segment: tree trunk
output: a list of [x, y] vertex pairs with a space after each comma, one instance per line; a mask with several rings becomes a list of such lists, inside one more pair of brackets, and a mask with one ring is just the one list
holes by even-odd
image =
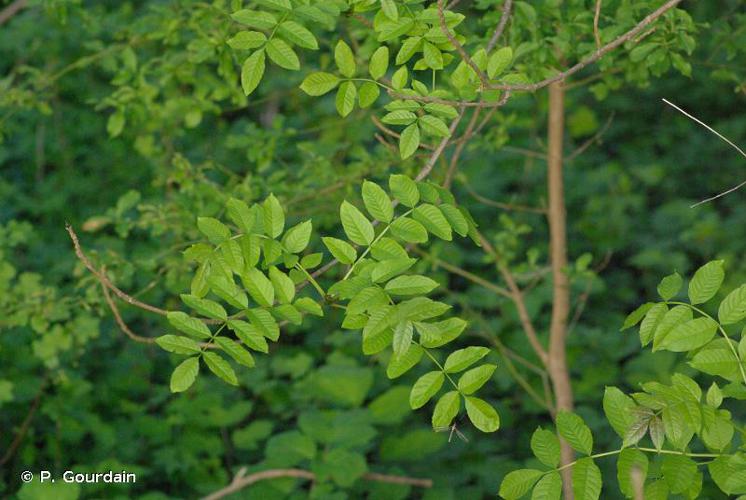
[[[564, 100], [564, 83], [560, 81], [549, 85], [548, 159], [548, 218], [550, 237], [550, 258], [552, 274], [553, 297], [549, 341], [549, 350], [548, 369], [556, 400], [556, 407], [558, 411], [564, 410], [571, 411], [573, 407], [572, 391], [566, 358], [566, 339], [569, 310], [569, 281], [566, 273], [567, 261], [566, 216], [563, 175]], [[571, 478], [572, 468], [562, 470], [564, 499], [573, 499]], [[566, 465], [574, 460], [573, 450], [565, 441], [561, 439], [561, 464]]]

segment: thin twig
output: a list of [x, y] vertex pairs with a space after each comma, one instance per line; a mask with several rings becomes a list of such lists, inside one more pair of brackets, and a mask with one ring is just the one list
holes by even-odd
[[[155, 344], [155, 339], [138, 335], [133, 332], [124, 321], [118, 309], [110, 294], [108, 288], [102, 281], [101, 286], [105, 299], [111, 310], [116, 322], [120, 328], [128, 337], [137, 342], [148, 344]], [[102, 274], [105, 272], [103, 268], [101, 272]]]
[[440, 23], [441, 30], [458, 53], [461, 58], [475, 73], [479, 79], [483, 88], [487, 88], [489, 85], [489, 78], [477, 65], [467, 53], [461, 44], [451, 32], [447, 25], [443, 9], [444, 9], [444, 0], [437, 0], [437, 11]]
[[505, 0], [502, 11], [501, 17], [495, 31], [490, 39], [486, 48], [486, 52], [489, 53], [496, 46], [499, 39], [503, 33], [508, 21], [511, 14], [511, 9], [513, 0]]
[[413, 251], [431, 261], [435, 267], [440, 267], [453, 274], [460, 276], [493, 292], [498, 295], [508, 298], [512, 298], [511, 293], [506, 289], [494, 284], [479, 276], [454, 265], [444, 261], [414, 246]]
[[[203, 498], [203, 500], [217, 500], [234, 493], [257, 482], [265, 480], [288, 477], [303, 479], [314, 481], [316, 477], [315, 473], [301, 469], [275, 469], [263, 471], [248, 475], [246, 475], [246, 468], [241, 468], [229, 485]], [[402, 484], [427, 488], [432, 487], [432, 480], [374, 473], [367, 473], [361, 477], [368, 481], [383, 482], [393, 484]]]
[[23, 441], [33, 418], [33, 417], [38, 409], [42, 396], [46, 387], [47, 379], [45, 378], [32, 403], [27, 414], [9, 447], [0, 460], [0, 466], [5, 465], [13, 457]]
[[459, 176], [459, 180], [469, 194], [478, 201], [486, 205], [504, 210], [530, 212], [531, 213], [544, 214], [546, 213], [546, 209], [539, 207], [535, 207], [517, 204], [507, 203], [495, 201], [485, 197], [476, 192], [463, 175]]
[[472, 136], [478, 118], [481, 111], [478, 107], [474, 111], [464, 134], [458, 143], [451, 157], [450, 164], [447, 171], [443, 185], [446, 189], [450, 188], [458, 163], [461, 154], [465, 146]]
[[594, 36], [596, 43], [597, 49], [601, 49], [601, 43], [599, 31], [599, 23], [602, 1], [603, 0], [596, 0], [594, 17], [593, 24], [593, 28]]
[[575, 159], [594, 143], [599, 142], [601, 138], [608, 130], [610, 126], [613, 121], [615, 114], [613, 111], [604, 125], [599, 131], [573, 151], [570, 155], [565, 158], [565, 162], [569, 162]]
[[465, 113], [465, 109], [462, 108], [457, 117], [453, 121], [449, 129], [449, 135], [443, 138], [431, 155], [429, 159], [420, 171], [415, 178], [417, 181], [421, 181], [429, 175], [438, 159], [448, 144]]
[[27, 6], [29, 0], [18, 0], [5, 7], [0, 13], [0, 25], [2, 25], [16, 15], [20, 11]]
[[[704, 127], [734, 148], [743, 156], [746, 158], [746, 153], [738, 146], [730, 140], [705, 123], [664, 98], [663, 101], [664, 102], [689, 118]], [[705, 203], [712, 201], [735, 191], [746, 185], [746, 181], [745, 181], [715, 196], [706, 199], [692, 205], [690, 208], [693, 208]]]

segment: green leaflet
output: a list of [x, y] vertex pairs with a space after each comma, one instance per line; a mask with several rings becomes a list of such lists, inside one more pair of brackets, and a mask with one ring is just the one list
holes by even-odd
[[697, 464], [691, 458], [681, 455], [664, 455], [661, 470], [671, 493], [683, 493], [689, 488], [697, 473]]
[[300, 223], [286, 231], [282, 239], [282, 244], [289, 253], [300, 253], [308, 246], [312, 230], [312, 224], [310, 220]]
[[416, 365], [421, 359], [425, 351], [418, 344], [411, 344], [408, 350], [400, 356], [393, 355], [390, 360], [386, 372], [388, 378], [393, 379], [398, 378]]
[[260, 271], [255, 268], [248, 268], [241, 276], [242, 282], [244, 286], [254, 300], [260, 305], [268, 307], [273, 304], [275, 296], [275, 291], [271, 281]]
[[465, 399], [465, 407], [470, 420], [480, 431], [488, 433], [498, 430], [500, 423], [499, 415], [495, 409], [487, 402], [479, 398], [467, 396]]
[[428, 235], [424, 226], [418, 222], [407, 217], [399, 217], [393, 221], [390, 227], [393, 235], [409, 243], [423, 243], [428, 241]]
[[165, 335], [155, 339], [155, 342], [162, 348], [167, 351], [179, 354], [196, 354], [200, 352], [201, 348], [194, 340], [186, 337], [173, 335]]
[[438, 286], [437, 282], [425, 276], [417, 275], [407, 275], [396, 277], [387, 283], [384, 290], [391, 295], [400, 296], [420, 295], [428, 293]]
[[257, 328], [250, 323], [240, 320], [228, 320], [228, 327], [235, 332], [238, 338], [246, 345], [252, 349], [260, 352], [267, 353], [268, 351], [268, 345], [263, 335], [258, 328]]
[[279, 66], [286, 69], [296, 71], [300, 69], [300, 62], [298, 56], [290, 45], [282, 39], [275, 36], [267, 42], [265, 49], [270, 60]]
[[405, 175], [393, 174], [389, 178], [389, 187], [393, 195], [404, 205], [411, 208], [415, 206], [418, 202], [420, 197], [416, 182]]
[[400, 135], [399, 146], [400, 155], [402, 159], [406, 159], [414, 154], [418, 148], [420, 143], [420, 132], [417, 124], [411, 124], [404, 129]]
[[394, 260], [408, 259], [409, 257], [405, 249], [401, 245], [391, 238], [386, 237], [382, 237], [371, 246], [371, 254], [373, 258], [379, 261]]
[[229, 218], [244, 234], [250, 234], [256, 222], [256, 214], [254, 210], [250, 209], [246, 203], [241, 200], [234, 198], [230, 198], [226, 204], [226, 210]]
[[349, 46], [342, 40], [340, 40], [335, 47], [334, 58], [337, 67], [342, 75], [348, 78], [352, 78], [355, 73], [355, 63], [354, 56]]
[[723, 267], [724, 261], [720, 260], [709, 262], [697, 270], [689, 284], [689, 297], [692, 304], [700, 304], [708, 301], [716, 294], [724, 279], [724, 271]]
[[420, 336], [420, 343], [427, 348], [436, 348], [446, 344], [459, 336], [463, 331], [468, 323], [459, 318], [451, 318], [438, 322], [429, 323], [419, 322], [415, 322], [415, 326]]
[[606, 387], [603, 399], [603, 408], [607, 419], [617, 434], [623, 439], [626, 437], [635, 420], [633, 411], [637, 406], [631, 398], [615, 387]]
[[241, 31], [225, 42], [233, 49], [245, 50], [257, 48], [263, 45], [266, 41], [266, 35], [263, 33], [255, 31]]
[[169, 311], [167, 314], [167, 318], [170, 324], [176, 329], [193, 337], [200, 339], [208, 339], [211, 337], [211, 333], [208, 327], [203, 322], [198, 319], [191, 317], [185, 313], [180, 311]]
[[663, 300], [669, 300], [677, 294], [683, 284], [683, 280], [678, 273], [674, 273], [663, 278], [657, 288], [659, 294]]
[[461, 236], [467, 236], [469, 229], [469, 224], [466, 218], [459, 209], [450, 204], [444, 203], [438, 207], [444, 216], [450, 226], [455, 232]]
[[651, 307], [647, 312], [641, 324], [639, 333], [640, 335], [641, 344], [643, 347], [650, 343], [651, 340], [653, 340], [653, 336], [658, 325], [668, 310], [668, 306], [663, 303], [658, 303]]
[[229, 384], [237, 386], [238, 382], [235, 373], [227, 361], [226, 361], [216, 353], [210, 352], [203, 352], [203, 358], [210, 371]]
[[[704, 345], [712, 339], [717, 332], [718, 324], [710, 318], [700, 317], [681, 324], [673, 328], [658, 344], [657, 349], [663, 349], [675, 352], [684, 352], [696, 349]], [[654, 352], [656, 348], [654, 345]]]
[[313, 50], [318, 50], [318, 43], [315, 37], [308, 29], [296, 22], [288, 20], [283, 22], [279, 25], [277, 33], [287, 40], [298, 46]]
[[531, 500], [560, 500], [562, 491], [562, 483], [561, 476], [556, 472], [550, 472], [542, 477], [534, 487], [532, 493]]
[[367, 108], [374, 104], [378, 98], [380, 94], [379, 86], [372, 82], [363, 82], [359, 88], [358, 97], [358, 101], [361, 108]]
[[406, 271], [416, 263], [416, 259], [410, 258], [385, 260], [379, 263], [375, 264], [371, 273], [371, 280], [375, 283], [381, 283], [387, 281], [396, 276]]
[[721, 324], [726, 325], [736, 323], [746, 318], [746, 285], [742, 285], [729, 293], [719, 305], [718, 316]]
[[273, 238], [277, 238], [283, 232], [285, 221], [284, 211], [278, 199], [272, 194], [270, 194], [263, 203], [263, 221], [265, 234]]
[[336, 88], [340, 81], [338, 77], [330, 73], [320, 72], [315, 72], [308, 75], [303, 81], [300, 87], [306, 94], [313, 96], [320, 96], [325, 94]]
[[350, 81], [346, 81], [341, 83], [337, 92], [335, 102], [336, 108], [341, 117], [346, 117], [353, 111], [356, 99], [357, 99], [357, 89], [354, 83]]
[[362, 194], [364, 204], [369, 214], [377, 220], [388, 224], [393, 218], [393, 206], [386, 192], [378, 185], [369, 181], [363, 181]]
[[185, 294], [181, 294], [180, 296], [185, 305], [194, 310], [198, 313], [209, 318], [218, 319], [223, 321], [227, 319], [227, 313], [223, 307], [218, 303], [211, 300], [200, 298]]
[[240, 364], [249, 367], [253, 367], [255, 364], [253, 358], [249, 352], [234, 341], [226, 337], [219, 336], [215, 340], [216, 344], [220, 346], [230, 357]]
[[380, 46], [371, 56], [369, 64], [369, 75], [375, 80], [382, 78], [387, 72], [389, 61], [389, 49], [385, 46]]
[[574, 496], [576, 500], [597, 500], [600, 496], [602, 485], [601, 471], [590, 457], [579, 459], [573, 468], [572, 479]]
[[458, 385], [459, 390], [464, 394], [472, 394], [485, 384], [492, 377], [497, 365], [485, 364], [467, 371], [459, 378]]
[[499, 495], [507, 500], [515, 500], [519, 499], [529, 492], [543, 474], [543, 472], [535, 469], [521, 469], [508, 473], [503, 479], [500, 486]]
[[241, 84], [245, 95], [250, 95], [258, 86], [265, 72], [265, 51], [260, 49], [248, 57], [244, 62], [241, 69]]
[[473, 346], [455, 351], [449, 355], [444, 364], [444, 371], [447, 373], [457, 373], [467, 368], [481, 359], [490, 352], [489, 348], [483, 347], [475, 347]]
[[251, 324], [265, 337], [273, 341], [277, 341], [279, 337], [279, 326], [269, 312], [263, 309], [248, 309], [246, 314]]
[[191, 357], [180, 363], [173, 371], [170, 381], [170, 391], [176, 393], [186, 391], [194, 382], [199, 372], [199, 364], [198, 357]]
[[432, 425], [434, 429], [450, 426], [453, 420], [459, 412], [460, 406], [460, 394], [456, 391], [450, 391], [441, 396], [436, 405], [432, 417]]
[[590, 430], [579, 415], [565, 411], [561, 411], [557, 413], [556, 422], [558, 431], [563, 438], [577, 451], [587, 455], [592, 454], [593, 440]]
[[412, 409], [418, 409], [425, 405], [441, 388], [445, 379], [444, 374], [440, 371], [431, 371], [422, 376], [416, 381], [411, 390], [409, 398], [409, 404]]
[[295, 294], [295, 286], [292, 280], [287, 275], [283, 273], [276, 267], [272, 266], [269, 271], [269, 276], [275, 292], [275, 295], [280, 303], [287, 304], [293, 301]]
[[628, 498], [632, 498], [634, 493], [634, 485], [632, 477], [632, 473], [633, 469], [638, 469], [643, 480], [647, 477], [648, 465], [648, 459], [644, 452], [631, 448], [621, 450], [617, 460], [617, 479], [621, 492]]
[[444, 240], [450, 241], [452, 238], [452, 233], [450, 225], [441, 211], [434, 205], [426, 203], [415, 208], [412, 215], [414, 219], [419, 222], [432, 234]]
[[401, 321], [394, 328], [392, 345], [394, 353], [394, 357], [398, 359], [405, 355], [411, 347], [412, 343], [414, 328], [411, 321]]
[[490, 78], [494, 78], [504, 72], [510, 65], [513, 59], [513, 50], [509, 47], [502, 47], [491, 55], [488, 61], [487, 68], [487, 73]]
[[374, 238], [374, 229], [371, 223], [362, 213], [358, 208], [344, 200], [340, 208], [340, 216], [345, 233], [352, 242], [361, 245], [370, 245]]
[[339, 239], [331, 237], [323, 237], [322, 240], [324, 244], [336, 260], [344, 264], [353, 264], [357, 257], [357, 251], [348, 243]]
[[533, 453], [542, 463], [552, 468], [556, 468], [560, 461], [560, 443], [555, 433], [538, 427], [537, 430], [533, 433], [530, 444]]
[[197, 220], [197, 227], [213, 244], [217, 245], [227, 240], [231, 235], [229, 228], [217, 219], [210, 217], [199, 217]]
[[354, 315], [363, 313], [378, 307], [388, 304], [388, 297], [380, 287], [376, 286], [372, 286], [364, 289], [357, 293], [350, 301], [347, 306], [346, 314], [350, 314]]

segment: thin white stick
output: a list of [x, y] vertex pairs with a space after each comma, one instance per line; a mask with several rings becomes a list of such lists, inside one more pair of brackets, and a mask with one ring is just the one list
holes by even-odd
[[[705, 123], [664, 98], [662, 100], [667, 104], [707, 129], [737, 150], [740, 154], [746, 158], [746, 153], [739, 147], [727, 138]], [[689, 207], [692, 208], [711, 201], [731, 193], [746, 185], [746, 180], [738, 185], [713, 197], [703, 200]]]

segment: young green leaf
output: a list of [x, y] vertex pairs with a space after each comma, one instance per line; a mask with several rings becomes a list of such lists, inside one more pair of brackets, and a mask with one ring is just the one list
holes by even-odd
[[284, 235], [282, 239], [282, 244], [289, 253], [300, 253], [308, 246], [312, 230], [312, 222], [308, 220], [296, 225], [289, 229]]
[[[386, 373], [388, 378], [393, 379], [398, 378], [419, 363], [425, 351], [418, 344], [411, 344], [409, 348], [406, 352], [398, 356], [395, 355], [390, 358]], [[388, 329], [385, 331], [389, 332], [392, 330]]]
[[271, 306], [274, 302], [275, 294], [274, 288], [271, 282], [262, 272], [255, 268], [248, 268], [241, 276], [244, 286], [254, 300], [260, 305], [267, 307]]
[[263, 48], [252, 53], [243, 63], [241, 71], [241, 84], [245, 95], [250, 95], [258, 86], [265, 72], [265, 52]]
[[357, 251], [348, 243], [339, 239], [331, 237], [322, 237], [322, 241], [334, 258], [343, 264], [350, 264], [354, 263], [357, 257]]
[[241, 31], [226, 41], [231, 48], [239, 50], [248, 50], [260, 47], [266, 42], [266, 35], [263, 33], [255, 31]]
[[555, 468], [559, 465], [560, 459], [560, 442], [556, 435], [552, 432], [539, 427], [532, 435], [530, 445], [533, 453], [541, 462], [551, 468]]
[[226, 337], [219, 336], [215, 340], [216, 344], [220, 346], [230, 357], [240, 364], [249, 367], [253, 367], [255, 363], [251, 354], [238, 343]]
[[193, 340], [187, 337], [172, 335], [165, 335], [155, 339], [155, 342], [164, 350], [178, 354], [198, 354], [201, 350], [200, 346]]
[[678, 325], [674, 328], [654, 346], [653, 350], [663, 349], [675, 352], [684, 352], [693, 350], [703, 346], [713, 338], [717, 331], [718, 325], [714, 320], [706, 317], [700, 317]]
[[335, 102], [336, 108], [341, 117], [345, 117], [353, 111], [356, 99], [357, 99], [357, 89], [354, 82], [346, 81], [341, 83], [337, 92]]
[[469, 230], [469, 225], [467, 220], [461, 212], [455, 206], [445, 203], [438, 206], [438, 207], [450, 225], [456, 233], [463, 237], [468, 235]]
[[404, 64], [422, 48], [422, 37], [418, 36], [413, 36], [405, 39], [400, 48], [396, 56], [395, 62], [398, 66]]
[[444, 364], [444, 371], [447, 373], [457, 373], [467, 368], [481, 359], [489, 353], [491, 349], [484, 347], [478, 347], [473, 346], [455, 351], [449, 355]]
[[450, 391], [441, 396], [436, 404], [431, 421], [433, 428], [445, 427], [449, 426], [458, 413], [460, 408], [460, 394], [456, 391]]
[[390, 227], [391, 233], [395, 236], [409, 243], [423, 243], [428, 241], [428, 236], [427, 231], [423, 225], [416, 221], [407, 217], [402, 216], [394, 220]]
[[223, 307], [218, 303], [208, 299], [199, 298], [191, 295], [181, 294], [180, 296], [184, 304], [198, 313], [209, 318], [217, 319], [225, 321], [227, 318], [227, 313]]
[[520, 469], [511, 472], [505, 476], [501, 483], [499, 491], [499, 495], [506, 500], [518, 500], [528, 493], [534, 486], [539, 479], [543, 475], [543, 471], [532, 469]]
[[378, 85], [372, 82], [363, 82], [359, 89], [358, 97], [358, 101], [361, 108], [367, 108], [371, 106], [378, 98], [380, 94], [380, 90]]
[[351, 49], [343, 40], [339, 40], [335, 48], [334, 56], [335, 62], [341, 74], [348, 78], [352, 78], [355, 74], [355, 60]]
[[387, 72], [389, 61], [389, 49], [385, 46], [380, 46], [371, 56], [369, 64], [369, 72], [371, 77], [375, 80], [382, 78]]
[[726, 325], [736, 323], [746, 318], [746, 284], [734, 290], [727, 295], [719, 305], [718, 316], [721, 324]]
[[422, 376], [416, 381], [411, 390], [409, 399], [410, 407], [413, 409], [417, 409], [423, 406], [440, 390], [445, 379], [444, 374], [440, 371], [431, 371]]
[[291, 303], [295, 295], [295, 286], [292, 280], [285, 274], [273, 265], [269, 270], [269, 277], [275, 291], [275, 295], [280, 303], [285, 304]]
[[415, 207], [419, 201], [420, 195], [415, 181], [404, 175], [396, 174], [392, 174], [389, 178], [389, 187], [394, 197], [400, 201], [404, 205], [411, 208]]
[[635, 421], [633, 411], [637, 406], [631, 398], [615, 387], [606, 387], [603, 399], [603, 408], [608, 421], [617, 434], [624, 440]]
[[587, 455], [591, 455], [593, 444], [593, 438], [590, 430], [581, 417], [573, 413], [565, 411], [561, 411], [557, 413], [556, 422], [558, 431], [563, 438], [577, 451]]
[[256, 213], [249, 208], [246, 203], [241, 200], [234, 198], [230, 198], [226, 204], [227, 213], [229, 218], [244, 234], [250, 234], [256, 222]]
[[194, 382], [199, 372], [199, 357], [191, 357], [180, 363], [173, 371], [170, 381], [170, 388], [171, 392], [176, 393], [186, 391]]
[[285, 221], [284, 211], [278, 199], [271, 193], [264, 202], [262, 207], [263, 211], [263, 218], [264, 230], [267, 235], [273, 238], [277, 238], [283, 232]]
[[370, 245], [374, 238], [374, 229], [371, 223], [362, 213], [359, 209], [345, 200], [340, 207], [340, 217], [346, 234], [351, 241], [359, 245]]
[[349, 314], [361, 314], [382, 305], [385, 305], [389, 303], [388, 297], [380, 287], [376, 286], [370, 286], [357, 293], [348, 303], [346, 313]]
[[657, 288], [659, 294], [663, 300], [669, 300], [677, 294], [681, 288], [683, 281], [680, 275], [676, 272], [663, 278]]
[[420, 295], [427, 294], [438, 286], [437, 282], [425, 276], [417, 275], [408, 275], [404, 276], [398, 276], [387, 283], [385, 289], [388, 294], [399, 296]]
[[562, 482], [560, 474], [556, 472], [550, 472], [542, 477], [534, 487], [532, 493], [532, 500], [560, 500], [562, 491]]
[[486, 364], [466, 371], [459, 379], [458, 384], [459, 389], [462, 393], [467, 395], [475, 393], [480, 388], [491, 378], [496, 368], [496, 365]]
[[406, 354], [412, 345], [412, 341], [414, 329], [413, 325], [411, 321], [401, 321], [394, 328], [394, 333], [392, 345], [395, 357], [400, 357]]
[[485, 433], [495, 432], [499, 428], [500, 422], [499, 416], [497, 412], [490, 404], [483, 400], [475, 397], [467, 396], [465, 399], [465, 407], [469, 418], [476, 428]]
[[169, 311], [167, 314], [167, 318], [169, 322], [174, 328], [195, 338], [202, 339], [208, 339], [211, 337], [211, 333], [208, 327], [203, 322], [198, 319], [191, 317], [185, 313], [180, 311]]
[[403, 160], [413, 155], [418, 148], [420, 143], [420, 132], [417, 124], [411, 124], [405, 128], [400, 137], [399, 144], [400, 155]]
[[248, 298], [244, 292], [230, 279], [217, 275], [210, 277], [208, 281], [212, 292], [232, 306], [239, 309], [245, 309], [248, 305]]
[[433, 44], [427, 41], [423, 42], [423, 54], [425, 62], [429, 68], [435, 70], [439, 70], [443, 69], [443, 56], [440, 50]]
[[330, 73], [322, 72], [315, 72], [308, 75], [303, 81], [300, 87], [306, 94], [313, 96], [320, 96], [325, 94], [336, 88], [340, 81], [340, 80], [337, 76]]
[[237, 336], [242, 342], [253, 350], [265, 353], [268, 353], [268, 345], [265, 338], [256, 327], [249, 323], [241, 320], [228, 320], [228, 327], [235, 332]]
[[490, 56], [487, 66], [487, 73], [490, 78], [494, 78], [504, 72], [510, 65], [513, 59], [513, 50], [509, 47], [502, 47]]
[[646, 314], [641, 324], [639, 333], [640, 335], [641, 344], [643, 347], [650, 343], [653, 339], [654, 334], [658, 325], [664, 316], [668, 311], [668, 306], [664, 303], [658, 303], [651, 307]]
[[290, 42], [301, 47], [313, 50], [318, 50], [318, 43], [315, 37], [308, 29], [296, 22], [288, 20], [282, 22], [277, 29], [277, 33]]
[[689, 488], [697, 473], [697, 464], [689, 457], [682, 455], [665, 455], [662, 462], [661, 469], [664, 479], [668, 485], [671, 492], [675, 494], [683, 493]]
[[392, 75], [391, 86], [396, 90], [401, 90], [406, 86], [408, 78], [408, 71], [406, 66], [402, 66]]
[[700, 304], [708, 301], [716, 294], [724, 279], [723, 260], [719, 260], [709, 262], [698, 269], [689, 284], [689, 297], [692, 304]]
[[647, 456], [642, 452], [636, 449], [629, 448], [621, 451], [617, 461], [617, 478], [621, 492], [628, 498], [633, 498], [635, 489], [635, 483], [633, 479], [633, 470], [642, 478], [646, 478], [648, 469], [649, 462]]
[[436, 348], [446, 344], [459, 336], [463, 331], [467, 325], [466, 321], [459, 318], [451, 318], [443, 321], [431, 323], [416, 322], [415, 326], [420, 335], [420, 341], [423, 346], [429, 348]]
[[452, 233], [450, 225], [440, 210], [434, 205], [426, 203], [415, 208], [413, 212], [413, 218], [420, 223], [431, 233], [441, 239], [449, 241], [452, 240]]
[[197, 220], [198, 229], [210, 240], [210, 242], [216, 245], [220, 244], [230, 238], [231, 234], [230, 229], [220, 221], [211, 217], [199, 217]]
[[371, 246], [371, 254], [373, 258], [379, 261], [394, 260], [403, 260], [410, 259], [405, 249], [398, 243], [394, 239], [386, 237], [382, 237]]
[[257, 29], [268, 30], [273, 29], [277, 22], [276, 16], [266, 12], [247, 9], [242, 9], [231, 14], [231, 18], [235, 21], [241, 24]]
[[602, 478], [600, 470], [591, 457], [578, 459], [572, 470], [572, 479], [573, 491], [575, 500], [596, 500], [600, 497], [602, 485]]
[[431, 135], [438, 137], [446, 137], [450, 136], [450, 130], [444, 121], [432, 115], [425, 115], [420, 117], [418, 123], [423, 131]]
[[649, 302], [641, 305], [632, 312], [627, 316], [620, 331], [623, 331], [634, 326], [642, 320], [650, 309], [656, 304]]
[[393, 21], [397, 21], [399, 19], [398, 10], [395, 0], [380, 0], [381, 8], [386, 17], [387, 17]]
[[300, 62], [297, 55], [291, 46], [281, 38], [274, 37], [268, 41], [266, 47], [266, 52], [272, 62], [285, 69], [296, 71], [300, 69]]
[[211, 352], [203, 352], [203, 358], [207, 366], [213, 373], [226, 382], [237, 387], [238, 382], [234, 371], [227, 361], [226, 361], [218, 354]]
[[310, 297], [302, 297], [298, 299], [292, 304], [300, 311], [320, 317], [323, 317], [324, 313], [322, 307]]
[[389, 223], [393, 217], [393, 206], [391, 201], [385, 191], [377, 184], [366, 180], [363, 182], [362, 191], [362, 196], [364, 204], [368, 213], [376, 219], [385, 223]]
[[370, 277], [374, 283], [380, 283], [385, 282], [398, 275], [402, 274], [414, 265], [417, 260], [412, 258], [397, 258], [395, 259], [385, 260], [374, 265]]

